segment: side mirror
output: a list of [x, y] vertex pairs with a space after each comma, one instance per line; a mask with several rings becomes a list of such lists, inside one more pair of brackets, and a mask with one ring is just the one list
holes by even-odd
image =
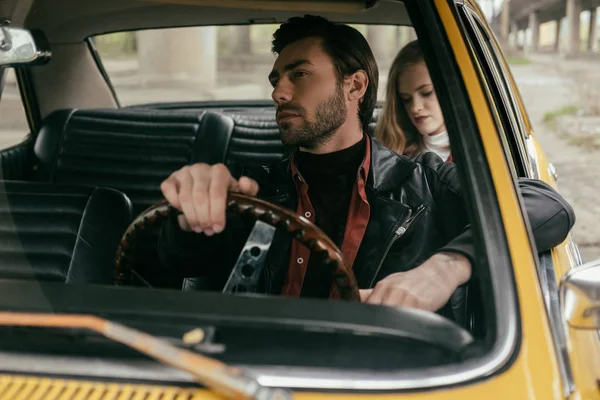
[[574, 328], [583, 329], [600, 329], [600, 259], [572, 269], [564, 276], [560, 284], [560, 297], [563, 316], [569, 325]]
[[0, 26], [0, 67], [4, 67], [30, 65], [42, 65], [47, 63], [50, 59], [51, 52], [49, 44], [44, 34], [38, 30], [31, 30], [7, 26]]

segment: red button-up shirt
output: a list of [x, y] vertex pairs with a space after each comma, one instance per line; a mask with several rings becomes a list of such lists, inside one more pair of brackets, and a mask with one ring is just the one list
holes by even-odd
[[[367, 136], [363, 161], [357, 172], [357, 178], [353, 188], [344, 235], [341, 251], [347, 264], [352, 266], [364, 235], [370, 216], [370, 206], [367, 200], [365, 186], [370, 169], [371, 143]], [[301, 292], [310, 254], [310, 250], [297, 240], [293, 238], [287, 277], [282, 288], [281, 294], [286, 296], [299, 297]], [[308, 195], [308, 184], [304, 181], [295, 164], [294, 157], [292, 155], [291, 166], [292, 174], [298, 197], [297, 213], [314, 223], [316, 219], [315, 212]], [[339, 297], [336, 286], [332, 285], [330, 292], [330, 297], [335, 298]]]

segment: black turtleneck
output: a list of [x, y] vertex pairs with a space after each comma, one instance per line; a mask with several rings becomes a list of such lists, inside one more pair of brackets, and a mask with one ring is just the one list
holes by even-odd
[[[349, 208], [352, 196], [352, 191], [357, 178], [358, 172], [365, 155], [366, 141], [363, 139], [351, 147], [331, 153], [323, 154], [316, 154], [300, 151], [296, 152], [295, 161], [298, 169], [308, 186], [308, 194], [314, 210], [316, 225], [333, 240], [336, 245], [341, 248], [343, 240]], [[315, 257], [311, 257], [308, 264], [301, 295], [309, 297], [328, 297], [331, 283], [331, 275], [320, 266]]]

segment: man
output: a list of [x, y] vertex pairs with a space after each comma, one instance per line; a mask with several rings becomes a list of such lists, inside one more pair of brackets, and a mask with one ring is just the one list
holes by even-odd
[[[186, 276], [205, 276], [207, 289], [222, 289], [250, 229], [241, 219], [230, 219], [225, 233], [225, 211], [227, 190], [258, 196], [295, 210], [317, 224], [341, 249], [345, 259], [352, 266], [361, 290], [361, 300], [367, 303], [415, 307], [451, 316], [448, 307], [449, 299], [458, 287], [471, 278], [474, 253], [471, 231], [454, 164], [444, 162], [433, 153], [427, 153], [412, 161], [394, 153], [365, 134], [376, 103], [378, 70], [372, 53], [362, 34], [349, 26], [334, 24], [319, 16], [293, 17], [274, 33], [273, 50], [278, 56], [269, 76], [282, 142], [297, 148], [291, 157], [269, 168], [246, 172], [236, 180], [225, 166], [200, 164], [185, 167], [171, 175], [161, 186], [165, 198], [184, 214], [165, 224], [159, 250], [164, 264], [178, 268]], [[305, 248], [294, 240], [276, 235], [262, 278], [262, 292], [292, 296], [328, 297], [331, 293], [331, 278]], [[538, 249], [544, 251], [563, 241], [574, 222], [573, 211], [554, 190], [540, 181], [522, 180], [520, 184]]]

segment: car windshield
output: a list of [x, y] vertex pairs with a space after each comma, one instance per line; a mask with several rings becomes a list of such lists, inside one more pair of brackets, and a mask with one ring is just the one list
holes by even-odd
[[[443, 385], [454, 364], [472, 356], [469, 350], [475, 344], [490, 349], [485, 330], [475, 332], [464, 301], [466, 278], [454, 296], [429, 310], [360, 303], [383, 277], [417, 267], [463, 230], [430, 222], [439, 211], [426, 199], [406, 200], [420, 191], [420, 186], [391, 193], [389, 188], [417, 173], [412, 170], [376, 180], [370, 167], [388, 162], [414, 164], [371, 139], [388, 100], [405, 113], [413, 99], [428, 102], [435, 97], [431, 80], [406, 88], [387, 81], [399, 50], [418, 40], [403, 2], [385, 1], [362, 12], [331, 11], [323, 14], [356, 29], [368, 42], [378, 68], [377, 89], [372, 96], [374, 113], [360, 114], [357, 126], [365, 133], [353, 157], [360, 174], [340, 175], [333, 165], [324, 186], [330, 196], [315, 200], [302, 175], [286, 166], [284, 179], [273, 173], [273, 188], [266, 184], [260, 200], [230, 193], [227, 205], [228, 224], [223, 232], [184, 232], [181, 211], [167, 204], [161, 185], [172, 173], [195, 163], [224, 164], [235, 178], [247, 173], [259, 179], [297, 149], [282, 140], [285, 121], [302, 116], [302, 107], [288, 107], [288, 115], [275, 117], [272, 73], [277, 56], [272, 50], [273, 34], [283, 22], [304, 12], [238, 9], [150, 2], [74, 3], [64, 17], [46, 2], [35, 0], [25, 26], [41, 28], [52, 46], [52, 59], [47, 65], [2, 69], [5, 76], [0, 105], [1, 168], [0, 201], [0, 311], [90, 314], [150, 333], [173, 344], [232, 364], [253, 367], [273, 387], [279, 383], [275, 369], [296, 376], [285, 382], [296, 388], [306, 384], [301, 375], [323, 370], [340, 374], [323, 378], [322, 387], [352, 384], [364, 370], [382, 374], [404, 373], [400, 386], [411, 387], [417, 375], [425, 386], [429, 371], [441, 375], [436, 382]], [[79, 331], [2, 325], [0, 329], [0, 367], [28, 373], [31, 363], [17, 362], [24, 357], [34, 357], [37, 372], [185, 383], [193, 378], [105, 338]], [[311, 88], [318, 99], [316, 128], [324, 131], [342, 108]], [[460, 205], [444, 217], [467, 226], [471, 215]], [[414, 124], [427, 117], [445, 135], [441, 110], [438, 114], [412, 116]], [[307, 180], [319, 174], [319, 160], [306, 161]], [[198, 329], [202, 338], [191, 346], [182, 337]], [[442, 144], [439, 165], [451, 160], [448, 143]], [[332, 228], [318, 219], [324, 214], [339, 222]], [[446, 262], [468, 260], [459, 251]], [[458, 195], [450, 190], [441, 194], [459, 203]], [[231, 233], [243, 234], [229, 242], [219, 241]], [[379, 158], [367, 153], [376, 147], [385, 153]], [[407, 64], [424, 65], [422, 54]], [[304, 208], [303, 192], [313, 208]], [[311, 280], [315, 292], [303, 291]], [[363, 388], [380, 387], [361, 380]], [[424, 221], [436, 229], [419, 229]], [[355, 85], [368, 73], [360, 70]], [[402, 90], [402, 98], [387, 96]], [[288, 63], [277, 72], [292, 70]], [[355, 261], [344, 267], [348, 255]], [[327, 115], [322, 107], [336, 108]]]

